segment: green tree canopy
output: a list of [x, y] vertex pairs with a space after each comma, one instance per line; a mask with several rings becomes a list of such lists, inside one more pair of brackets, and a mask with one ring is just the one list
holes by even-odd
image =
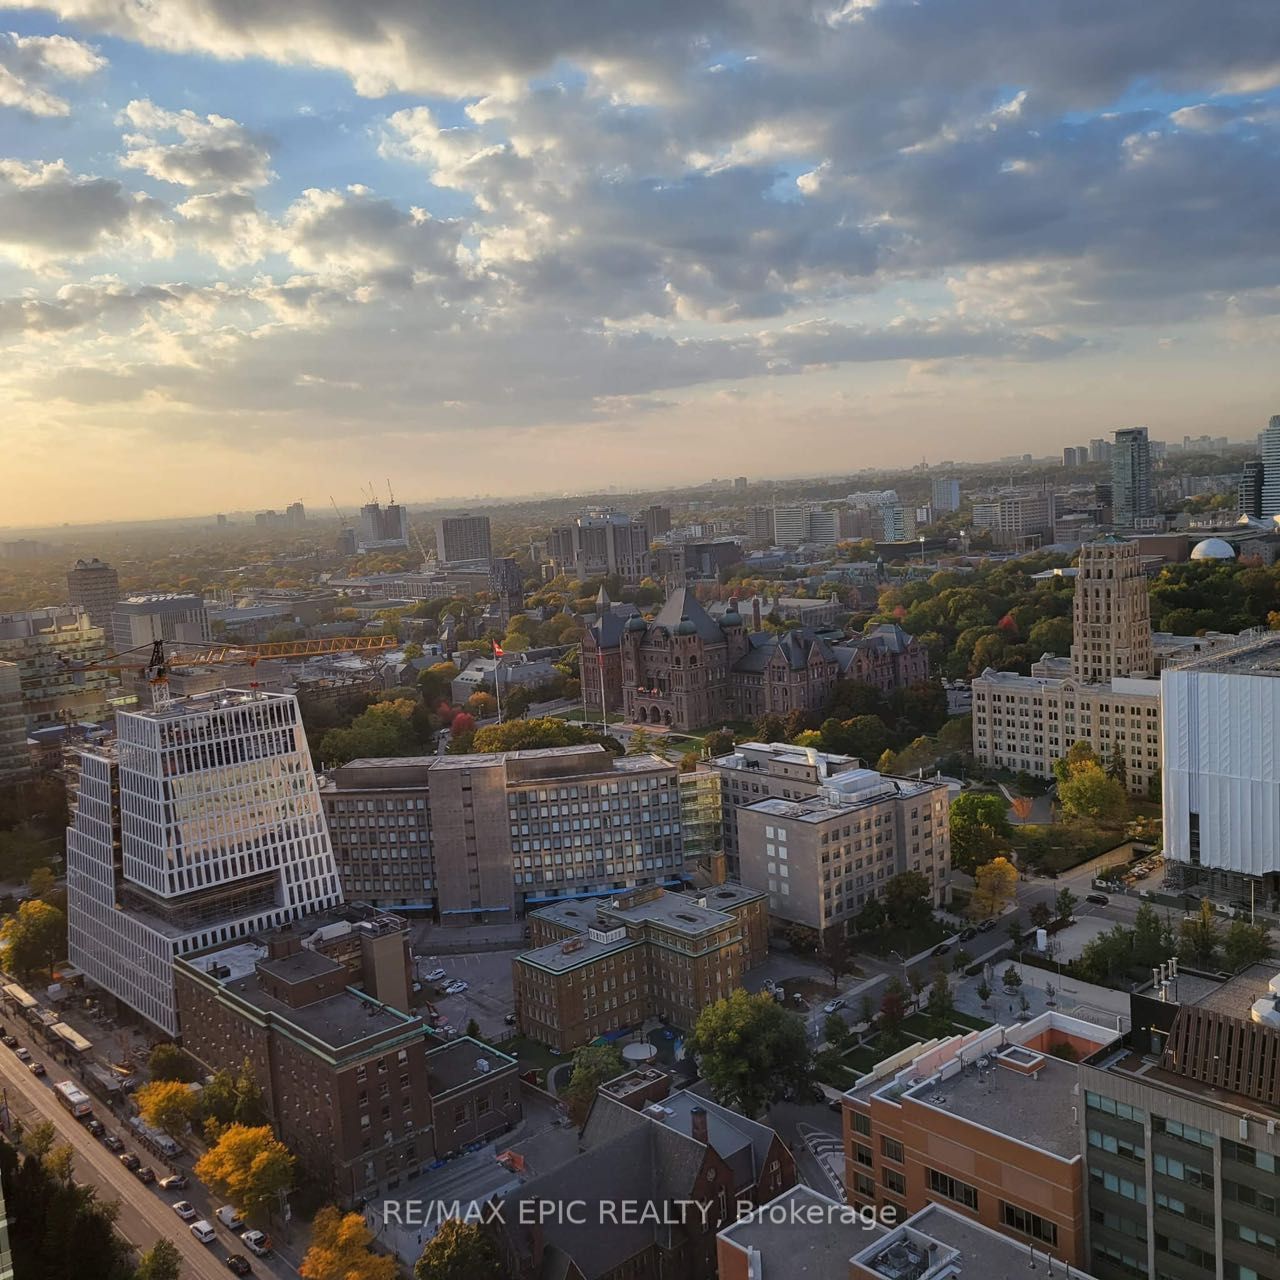
[[600, 1085], [622, 1074], [625, 1065], [620, 1051], [615, 1044], [587, 1045], [578, 1049], [574, 1055], [572, 1074], [563, 1095], [569, 1106], [570, 1117], [579, 1128], [584, 1125]]
[[66, 918], [62, 911], [38, 899], [29, 899], [21, 904], [17, 912], [6, 919], [0, 929], [0, 950], [6, 969], [24, 976], [44, 968], [52, 975], [53, 965], [66, 949]]
[[1064, 816], [1105, 826], [1119, 825], [1127, 813], [1128, 801], [1123, 785], [1097, 765], [1090, 763], [1075, 767], [1066, 781], [1059, 782], [1058, 797]]
[[591, 732], [572, 722], [552, 717], [537, 719], [511, 720], [498, 725], [489, 725], [476, 729], [470, 749], [478, 754], [538, 748], [571, 746], [587, 743], [602, 743], [621, 755], [621, 747], [614, 738]]
[[414, 1268], [414, 1280], [507, 1280], [506, 1272], [493, 1239], [479, 1223], [465, 1223], [455, 1219], [446, 1219], [425, 1247]]
[[1007, 850], [1012, 832], [1007, 805], [1001, 794], [968, 792], [957, 797], [950, 809], [952, 863], [955, 868], [972, 874], [976, 868], [997, 853]]

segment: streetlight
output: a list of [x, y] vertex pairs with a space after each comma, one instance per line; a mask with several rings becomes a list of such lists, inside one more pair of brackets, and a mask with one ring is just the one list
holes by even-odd
[[919, 538], [920, 545], [921, 563], [923, 567], [925, 563], [925, 539], [924, 535], [920, 535]]

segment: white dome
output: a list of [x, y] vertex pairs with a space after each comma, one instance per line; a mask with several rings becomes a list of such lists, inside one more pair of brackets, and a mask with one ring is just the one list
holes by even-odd
[[1190, 560], [1234, 560], [1236, 556], [1234, 548], [1227, 542], [1221, 538], [1211, 537], [1198, 542], [1190, 553]]

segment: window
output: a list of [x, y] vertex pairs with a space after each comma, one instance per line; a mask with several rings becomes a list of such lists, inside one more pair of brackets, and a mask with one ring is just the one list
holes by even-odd
[[873, 1167], [874, 1161], [873, 1153], [870, 1148], [860, 1144], [855, 1144], [855, 1158], [858, 1164], [868, 1168]]
[[898, 1196], [905, 1196], [906, 1192], [905, 1176], [894, 1170], [886, 1168], [882, 1172], [882, 1181], [885, 1188]]
[[1145, 1151], [1141, 1145], [1112, 1135], [1090, 1127], [1087, 1132], [1089, 1145], [1112, 1154], [1137, 1162], [1144, 1161]]
[[1215, 1145], [1215, 1134], [1157, 1116], [1152, 1116], [1152, 1128], [1154, 1132], [1164, 1133], [1189, 1143], [1199, 1145], [1212, 1150]]
[[1001, 1201], [1001, 1219], [1004, 1225], [1020, 1233], [1031, 1237], [1052, 1247], [1056, 1247], [1058, 1239], [1058, 1230], [1055, 1224], [1031, 1212], [1009, 1203]]
[[1085, 1092], [1086, 1106], [1104, 1113], [1123, 1119], [1141, 1123], [1145, 1122], [1145, 1113], [1137, 1108], [1091, 1092]]
[[978, 1204], [978, 1194], [976, 1188], [929, 1167], [927, 1171], [929, 1189], [934, 1192], [976, 1211]]
[[871, 1117], [867, 1114], [856, 1110], [851, 1112], [852, 1118], [851, 1122], [854, 1132], [858, 1133], [864, 1136], [870, 1136], [871, 1132]]
[[904, 1160], [903, 1148], [901, 1143], [887, 1136], [881, 1136], [881, 1152], [884, 1157], [901, 1165]]

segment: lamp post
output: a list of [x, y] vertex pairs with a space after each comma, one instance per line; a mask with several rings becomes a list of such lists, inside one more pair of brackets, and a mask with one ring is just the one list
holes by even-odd
[[923, 567], [925, 563], [925, 537], [920, 534], [919, 539], [920, 545], [921, 563]]

